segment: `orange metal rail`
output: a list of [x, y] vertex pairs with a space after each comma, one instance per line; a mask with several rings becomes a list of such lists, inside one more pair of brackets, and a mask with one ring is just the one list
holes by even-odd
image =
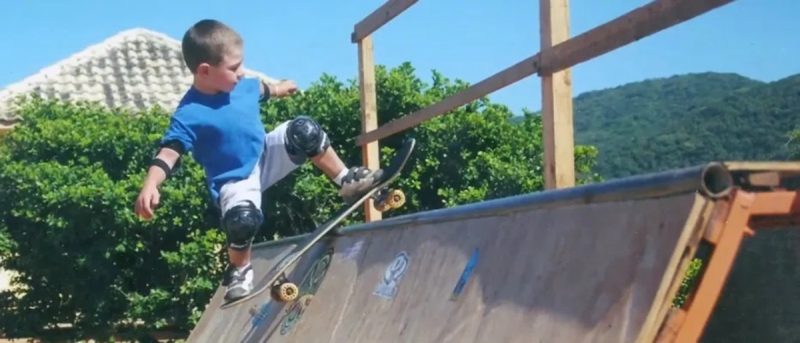
[[743, 239], [747, 236], [755, 234], [755, 230], [800, 222], [800, 192], [794, 191], [752, 192], [735, 189], [726, 201], [728, 206], [720, 206], [718, 212], [707, 228], [704, 237], [705, 241], [714, 246], [696, 291], [690, 298], [686, 307], [673, 314], [657, 341], [694, 342], [699, 341], [716, 304], [733, 265]]

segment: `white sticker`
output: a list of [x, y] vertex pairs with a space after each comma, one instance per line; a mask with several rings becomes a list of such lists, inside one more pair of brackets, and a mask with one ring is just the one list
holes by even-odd
[[373, 294], [386, 299], [393, 299], [397, 293], [398, 284], [404, 275], [408, 267], [409, 257], [405, 251], [403, 251], [398, 254], [390, 265], [389, 265], [384, 273], [384, 277], [378, 284]]
[[353, 245], [346, 249], [344, 253], [344, 257], [348, 259], [355, 260], [357, 259], [363, 248], [364, 242], [364, 238], [362, 238], [354, 243]]

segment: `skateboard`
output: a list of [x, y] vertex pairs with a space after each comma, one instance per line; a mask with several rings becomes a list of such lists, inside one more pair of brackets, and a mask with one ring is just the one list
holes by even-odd
[[395, 189], [390, 189], [389, 185], [398, 177], [405, 166], [415, 147], [415, 139], [411, 138], [405, 140], [395, 156], [387, 167], [383, 169], [382, 177], [379, 183], [354, 202], [346, 206], [326, 222], [319, 226], [312, 232], [310, 236], [285, 257], [261, 279], [265, 281], [262, 286], [246, 296], [229, 302], [224, 302], [220, 307], [224, 309], [246, 301], [269, 289], [273, 299], [279, 302], [287, 302], [295, 300], [299, 293], [297, 285], [289, 280], [285, 273], [287, 269], [301, 258], [312, 246], [331, 232], [334, 227], [362, 205], [366, 201], [371, 198], [375, 200], [375, 207], [381, 212], [400, 207], [405, 203], [405, 196], [402, 191]]

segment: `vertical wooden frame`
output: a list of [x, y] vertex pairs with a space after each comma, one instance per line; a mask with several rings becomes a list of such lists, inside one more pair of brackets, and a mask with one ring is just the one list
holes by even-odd
[[[378, 127], [376, 86], [372, 37], [367, 35], [358, 42], [359, 71], [359, 75], [362, 133], [374, 130]], [[379, 168], [380, 164], [379, 147], [377, 140], [362, 146], [362, 159], [363, 165], [373, 170]], [[365, 221], [369, 222], [382, 219], [382, 214], [375, 209], [373, 200], [369, 199], [364, 203]]]
[[[571, 69], [565, 69], [557, 72], [541, 75], [542, 95], [542, 110], [544, 158], [545, 189], [572, 187], [575, 183], [572, 88], [571, 87]], [[569, 5], [568, 0], [540, 0], [540, 24], [541, 50], [545, 51], [569, 38]]]

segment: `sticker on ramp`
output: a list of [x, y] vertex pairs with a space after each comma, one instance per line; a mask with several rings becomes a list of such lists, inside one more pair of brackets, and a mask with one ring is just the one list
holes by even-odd
[[353, 245], [349, 247], [345, 250], [344, 257], [351, 260], [356, 260], [360, 254], [363, 248], [364, 242], [364, 238], [359, 239], [361, 240], [356, 241]]
[[401, 251], [394, 259], [384, 272], [384, 277], [378, 284], [373, 294], [385, 299], [393, 299], [397, 293], [398, 285], [408, 268], [409, 258], [408, 254], [404, 251]]
[[462, 273], [451, 295], [450, 300], [455, 301], [462, 292], [464, 288], [470, 279], [477, 264], [479, 256], [479, 252], [477, 248], [475, 248]]
[[300, 292], [301, 296], [287, 309], [286, 314], [282, 319], [280, 323], [280, 335], [287, 335], [302, 317], [306, 309], [311, 303], [311, 301], [319, 288], [329, 268], [334, 251], [330, 247], [323, 256], [316, 260], [304, 277], [303, 281], [300, 284]]
[[304, 313], [306, 309], [310, 304], [313, 298], [313, 294], [307, 294], [302, 296], [290, 306], [286, 316], [282, 321], [280, 327], [280, 334], [285, 336], [292, 330], [295, 325], [300, 319]]

